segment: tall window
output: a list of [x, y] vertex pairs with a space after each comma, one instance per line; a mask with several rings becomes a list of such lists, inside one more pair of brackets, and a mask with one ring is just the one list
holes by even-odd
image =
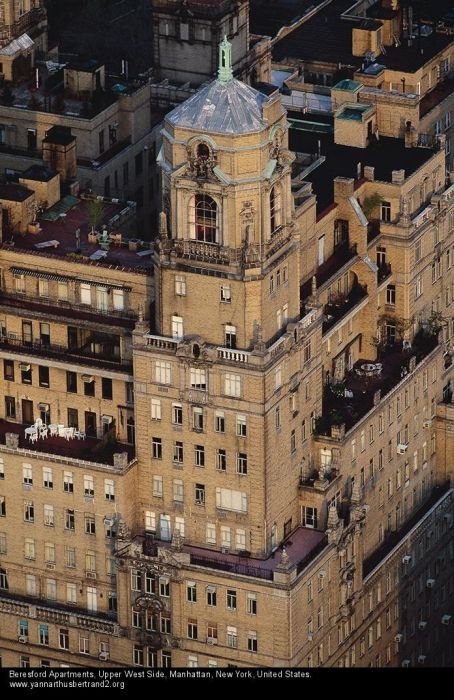
[[218, 208], [214, 199], [208, 195], [204, 194], [197, 194], [195, 197], [195, 239], [209, 243], [217, 243], [218, 219]]
[[275, 185], [270, 192], [270, 232], [272, 236], [274, 233], [281, 224], [280, 197], [279, 191]]

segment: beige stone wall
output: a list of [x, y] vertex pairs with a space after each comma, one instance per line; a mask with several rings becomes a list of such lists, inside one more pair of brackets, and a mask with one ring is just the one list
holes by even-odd
[[35, 180], [29, 180], [23, 177], [19, 178], [19, 182], [35, 193], [36, 202], [39, 204], [45, 203], [45, 207], [48, 208], [52, 207], [60, 198], [60, 175], [58, 175], [48, 180], [50, 181], [43, 182]]

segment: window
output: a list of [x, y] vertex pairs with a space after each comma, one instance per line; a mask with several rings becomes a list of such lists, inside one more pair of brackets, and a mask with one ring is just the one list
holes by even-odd
[[66, 600], [67, 602], [72, 604], [76, 604], [77, 600], [77, 593], [76, 584], [74, 583], [67, 583], [66, 586]]
[[220, 488], [216, 488], [216, 504], [217, 508], [238, 512], [247, 512], [247, 495], [246, 493], [230, 489]]
[[226, 471], [226, 450], [220, 448], [216, 450], [216, 469], [220, 470], [221, 471]]
[[33, 502], [29, 501], [24, 501], [24, 520], [27, 522], [34, 522], [34, 506]]
[[199, 445], [195, 445], [194, 449], [195, 457], [195, 465], [199, 467], [204, 467], [205, 465], [205, 450], [203, 446]]
[[269, 201], [270, 207], [270, 231], [271, 237], [281, 224], [281, 210], [280, 193], [278, 188], [275, 186], [271, 188], [270, 193]]
[[117, 311], [122, 311], [124, 308], [124, 291], [121, 289], [113, 289], [112, 292], [112, 299], [113, 309]]
[[13, 381], [14, 383], [14, 361], [12, 360], [4, 360], [4, 379], [7, 381]]
[[171, 319], [172, 337], [177, 340], [182, 339], [184, 335], [183, 324], [183, 318], [174, 314]]
[[208, 243], [216, 243], [218, 236], [218, 208], [214, 199], [208, 195], [204, 194], [196, 194], [194, 198], [194, 212], [190, 214], [191, 238]]
[[317, 528], [317, 508], [303, 506], [303, 526], [310, 528]]
[[237, 594], [236, 590], [228, 589], [226, 593], [226, 601], [227, 609], [230, 610], [236, 610], [237, 608]]
[[28, 485], [32, 485], [33, 483], [32, 470], [32, 466], [28, 464], [23, 464], [23, 484]]
[[2, 480], [5, 478], [4, 467], [4, 462], [2, 458], [0, 458], [0, 480]]
[[224, 391], [225, 395], [235, 397], [241, 397], [241, 379], [240, 375], [226, 373], [224, 376]]
[[77, 375], [76, 373], [71, 371], [67, 371], [66, 374], [66, 384], [67, 392], [72, 393], [77, 393]]
[[73, 493], [74, 489], [73, 477], [73, 473], [68, 471], [64, 471], [63, 482], [63, 488], [64, 492], [69, 493]]
[[254, 631], [249, 631], [248, 634], [247, 643], [248, 647], [248, 651], [256, 653], [258, 649], [257, 642], [257, 633]]
[[142, 151], [135, 155], [135, 174], [136, 176], [140, 175], [143, 171], [143, 155]]
[[14, 277], [15, 289], [16, 293], [21, 294], [25, 294], [25, 276], [22, 274], [15, 274]]
[[56, 559], [56, 553], [55, 544], [52, 542], [45, 542], [44, 549], [44, 556], [45, 562], [51, 563], [55, 563]]
[[206, 528], [206, 540], [207, 544], [216, 544], [216, 525], [211, 523], [207, 523]]
[[152, 399], [151, 402], [151, 419], [154, 420], [161, 420], [161, 401], [158, 399]]
[[420, 238], [415, 244], [415, 261], [416, 263], [420, 261], [422, 257], [422, 238]]
[[215, 416], [215, 431], [217, 432], [224, 433], [225, 431], [225, 419], [224, 412], [220, 411], [216, 411]]
[[38, 643], [41, 645], [48, 646], [49, 644], [49, 632], [48, 625], [46, 624], [39, 624], [38, 629]]
[[229, 527], [225, 526], [221, 526], [221, 547], [224, 548], [229, 549], [231, 545], [231, 531]]
[[59, 647], [62, 649], [68, 650], [69, 648], [69, 633], [68, 629], [60, 628], [59, 631]]
[[237, 453], [237, 455], [236, 470], [238, 474], [247, 475], [248, 471], [248, 458], [246, 453]]
[[191, 619], [191, 617], [188, 621], [187, 628], [187, 635], [189, 639], [197, 640], [198, 636], [198, 629], [197, 620], [195, 619]]
[[22, 668], [30, 668], [30, 656], [20, 655], [19, 663], [19, 667]]
[[57, 598], [57, 584], [55, 579], [46, 579], [46, 598], [50, 600], [56, 600]]
[[0, 532], [0, 554], [6, 554], [7, 552], [7, 540], [6, 533]]
[[183, 423], [183, 412], [182, 405], [180, 404], [172, 404], [172, 423], [175, 425], [182, 425]]
[[63, 301], [67, 301], [68, 299], [68, 283], [64, 281], [58, 281], [57, 284], [57, 296], [59, 300]]
[[311, 359], [311, 341], [309, 340], [304, 343], [303, 348], [303, 362], [306, 363], [310, 361]]
[[94, 480], [93, 476], [89, 475], [84, 475], [84, 496], [90, 498], [94, 497]]
[[84, 387], [84, 395], [87, 396], [94, 397], [95, 395], [95, 382], [92, 376], [91, 378], [90, 376], [89, 381], [84, 381], [83, 385]]
[[187, 601], [193, 603], [197, 602], [197, 587], [195, 582], [189, 581], [191, 582], [187, 582]]
[[386, 289], [386, 303], [389, 305], [395, 305], [396, 303], [396, 290], [395, 285], [388, 285]]
[[162, 476], [155, 475], [153, 476], [152, 487], [152, 492], [154, 497], [162, 498], [163, 496], [163, 480]]
[[162, 459], [162, 442], [161, 438], [153, 437], [152, 440], [152, 457], [155, 459]]
[[207, 586], [206, 591], [206, 600], [207, 606], [211, 607], [215, 607], [217, 603], [217, 599], [216, 588], [212, 586]]
[[27, 559], [34, 560], [36, 557], [35, 543], [34, 539], [30, 538], [25, 538], [24, 543], [24, 557]]
[[180, 502], [181, 504], [184, 500], [184, 485], [182, 480], [174, 480], [173, 483], [173, 500], [176, 502]]
[[21, 382], [24, 384], [32, 384], [32, 373], [31, 366], [29, 365], [23, 365], [25, 369], [21, 369]]
[[234, 349], [237, 347], [236, 332], [236, 327], [232, 325], [225, 325], [225, 346], [228, 348]]
[[46, 527], [54, 527], [55, 523], [54, 510], [54, 506], [50, 504], [45, 504], [44, 507], [44, 525], [46, 525]]
[[5, 396], [5, 417], [8, 418], [16, 419], [16, 405], [15, 398], [11, 396]]
[[196, 406], [192, 408], [193, 424], [193, 429], [197, 431], [203, 431], [204, 427], [204, 421], [203, 408]]
[[171, 384], [171, 363], [164, 361], [155, 361], [155, 382], [163, 384]]
[[255, 593], [247, 593], [246, 602], [246, 610], [248, 614], [252, 615], [256, 615], [257, 613], [257, 597]]
[[381, 202], [380, 213], [380, 217], [382, 221], [387, 222], [391, 221], [391, 206], [390, 202], [384, 201]]
[[186, 282], [184, 277], [180, 276], [176, 276], [175, 279], [175, 294], [178, 296], [186, 296]]
[[227, 646], [231, 648], [235, 648], [236, 649], [238, 647], [237, 628], [232, 626], [227, 626]]
[[205, 485], [196, 483], [195, 486], [195, 503], [198, 505], [205, 505]]
[[173, 450], [173, 460], [174, 462], [182, 464], [184, 461], [184, 449], [183, 444], [181, 441], [177, 441], [174, 443]]
[[35, 575], [26, 575], [26, 591], [28, 595], [35, 596], [37, 595], [37, 580]]
[[113, 395], [112, 388], [112, 379], [103, 377], [101, 381], [102, 385], [102, 398], [108, 400], [112, 400]]
[[38, 295], [41, 297], [47, 297], [49, 296], [48, 287], [48, 280], [46, 279], [39, 279], [38, 282]]
[[109, 479], [105, 479], [104, 482], [104, 486], [105, 500], [112, 502], [116, 501], [115, 500], [115, 485], [113, 480]]
[[96, 533], [95, 516], [91, 514], [86, 513], [84, 518], [85, 528], [85, 533], [94, 535]]
[[[8, 585], [7, 574], [5, 570], [1, 568], [0, 569], [0, 589], [4, 590], [8, 590]], [[28, 591], [28, 586], [27, 588], [27, 593]], [[26, 580], [27, 582], [27, 578], [26, 576]]]
[[206, 390], [207, 386], [206, 377], [206, 370], [199, 368], [190, 368], [190, 384], [191, 388], [200, 389]]
[[231, 290], [230, 286], [224, 285], [223, 284], [220, 288], [220, 301], [223, 303], [231, 303]]
[[6, 500], [4, 496], [0, 496], [0, 517], [2, 517], [6, 516]]

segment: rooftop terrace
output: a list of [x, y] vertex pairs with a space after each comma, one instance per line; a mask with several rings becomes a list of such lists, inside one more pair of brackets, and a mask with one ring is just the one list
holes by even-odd
[[[128, 238], [122, 234], [118, 237], [112, 236], [108, 250], [102, 250], [102, 243], [89, 237], [89, 201], [81, 199], [67, 198], [58, 203], [39, 217], [40, 232], [24, 235], [16, 233], [2, 243], [2, 248], [55, 258], [69, 258], [75, 262], [81, 262], [88, 265], [99, 265], [111, 268], [120, 268], [152, 274], [152, 267], [150, 243]], [[113, 235], [121, 227], [122, 221], [132, 217], [134, 210], [129, 204], [105, 200], [102, 221]], [[76, 230], [80, 231], [79, 244], [76, 239]]]

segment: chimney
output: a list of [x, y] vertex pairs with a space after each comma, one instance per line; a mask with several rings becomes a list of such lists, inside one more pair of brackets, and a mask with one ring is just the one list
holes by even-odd
[[406, 170], [403, 169], [399, 170], [393, 170], [391, 174], [392, 176], [392, 183], [395, 184], [403, 184], [405, 180], [405, 171]]
[[364, 178], [370, 181], [374, 181], [375, 177], [374, 172], [375, 169], [374, 166], [364, 166]]

